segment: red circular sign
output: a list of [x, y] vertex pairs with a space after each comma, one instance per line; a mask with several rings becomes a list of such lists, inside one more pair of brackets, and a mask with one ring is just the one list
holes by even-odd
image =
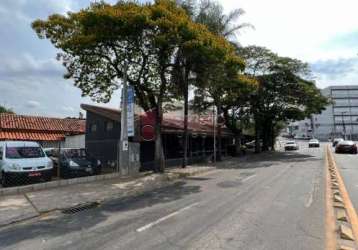
[[141, 134], [144, 141], [150, 141], [154, 140], [155, 136], [155, 130], [153, 126], [151, 125], [144, 125], [141, 130]]

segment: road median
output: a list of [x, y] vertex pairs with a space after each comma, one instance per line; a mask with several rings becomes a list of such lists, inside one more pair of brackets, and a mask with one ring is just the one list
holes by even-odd
[[332, 152], [328, 145], [326, 148], [326, 250], [341, 249], [358, 249], [357, 239], [358, 241], [358, 218], [349, 196]]

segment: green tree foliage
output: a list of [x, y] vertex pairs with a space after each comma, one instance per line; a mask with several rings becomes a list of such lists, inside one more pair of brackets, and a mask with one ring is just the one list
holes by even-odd
[[[247, 95], [241, 95], [244, 93], [248, 93], [252, 87], [253, 81], [238, 74], [242, 73], [245, 65], [242, 59], [237, 55], [235, 51], [230, 51], [232, 60], [220, 61], [213, 63], [200, 63], [196, 71], [197, 81], [193, 85], [198, 87], [196, 90], [195, 107], [202, 109], [202, 107], [208, 108], [210, 106], [215, 105], [218, 112], [218, 116], [221, 121], [224, 120], [226, 124], [236, 135], [240, 134], [237, 117], [241, 116], [241, 112], [236, 111], [239, 103], [245, 102]], [[224, 13], [222, 5], [215, 1], [209, 0], [197, 1], [189, 0], [180, 2], [191, 16], [193, 20], [206, 26], [211, 32], [228, 40], [234, 47], [238, 47], [237, 36], [238, 32], [246, 27], [253, 27], [249, 24], [236, 22], [245, 12], [241, 9], [236, 9], [227, 14]], [[221, 134], [219, 128], [218, 135], [218, 146], [219, 150], [218, 159], [221, 159]], [[238, 143], [240, 140], [236, 140]]]
[[0, 113], [2, 113], [15, 114], [13, 110], [11, 108], [7, 108], [3, 106], [0, 105]]
[[[231, 45], [223, 38], [211, 33], [205, 26], [192, 21], [185, 10], [177, 5], [174, 1], [166, 0], [158, 0], [153, 3], [141, 4], [133, 2], [121, 1], [114, 5], [110, 5], [102, 2], [93, 4], [89, 7], [78, 12], [65, 15], [56, 14], [49, 16], [47, 20], [37, 20], [31, 25], [39, 37], [49, 39], [54, 46], [62, 51], [57, 55], [67, 70], [65, 77], [73, 79], [76, 86], [82, 90], [82, 95], [89, 96], [96, 101], [105, 102], [109, 101], [114, 91], [119, 88], [125, 74], [129, 82], [134, 87], [139, 105], [146, 111], [151, 109], [156, 111], [156, 143], [155, 158], [159, 172], [164, 170], [164, 163], [161, 134], [161, 126], [163, 114], [163, 103], [178, 97], [179, 89], [173, 77], [179, 68], [191, 68], [192, 61], [215, 61], [217, 57], [225, 61], [232, 49]], [[188, 70], [185, 77], [187, 80], [190, 71]]]
[[[323, 96], [313, 81], [309, 80], [309, 69], [308, 64], [304, 63], [299, 60], [286, 57], [281, 57], [265, 48], [253, 46], [239, 49], [239, 54], [246, 59], [247, 64], [246, 73], [251, 76], [256, 78], [258, 82], [258, 88], [251, 96], [250, 109], [254, 119], [255, 123], [256, 141], [258, 142], [261, 137], [263, 140], [263, 150], [267, 150], [269, 147], [273, 148], [278, 129], [282, 127], [282, 122], [287, 122], [295, 120], [300, 120], [309, 117], [313, 114], [320, 113], [327, 106], [329, 102], [327, 98]], [[259, 150], [258, 146], [257, 142], [257, 150]]]

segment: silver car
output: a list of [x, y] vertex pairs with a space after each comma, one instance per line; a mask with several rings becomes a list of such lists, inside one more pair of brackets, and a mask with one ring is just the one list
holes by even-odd
[[308, 145], [310, 148], [313, 147], [320, 147], [320, 143], [319, 140], [315, 139], [311, 139], [310, 141], [309, 139]]
[[285, 147], [285, 151], [296, 150], [300, 149], [299, 148], [298, 144], [294, 141], [287, 141], [285, 144], [284, 149]]

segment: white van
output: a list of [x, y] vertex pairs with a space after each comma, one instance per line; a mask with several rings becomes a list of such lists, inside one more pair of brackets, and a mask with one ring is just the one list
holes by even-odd
[[49, 181], [51, 180], [53, 171], [53, 163], [51, 159], [47, 157], [40, 145], [36, 142], [22, 141], [0, 141], [0, 173], [1, 183], [3, 187], [16, 182], [18, 180], [43, 179], [41, 180]]

